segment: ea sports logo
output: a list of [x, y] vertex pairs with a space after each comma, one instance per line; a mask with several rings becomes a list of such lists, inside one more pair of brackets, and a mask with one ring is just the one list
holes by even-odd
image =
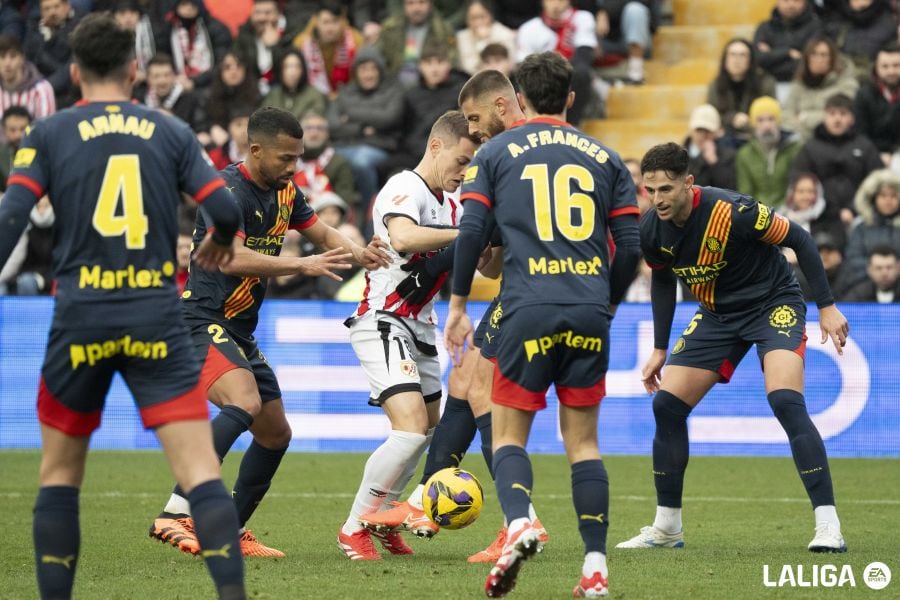
[[870, 588], [876, 590], [881, 590], [888, 586], [891, 580], [891, 570], [887, 565], [881, 562], [872, 562], [866, 566], [863, 572], [863, 582]]

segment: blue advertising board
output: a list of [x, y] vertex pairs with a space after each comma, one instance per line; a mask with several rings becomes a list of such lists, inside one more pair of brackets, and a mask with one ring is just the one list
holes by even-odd
[[[308, 301], [267, 301], [263, 308], [256, 337], [279, 379], [293, 432], [292, 451], [364, 451], [374, 449], [390, 430], [380, 409], [367, 406], [368, 386], [341, 323], [354, 308], [348, 303]], [[900, 393], [894, 360], [900, 340], [900, 305], [841, 305], [851, 324], [851, 335], [843, 356], [838, 356], [831, 343], [821, 345], [815, 306], [808, 313], [807, 380], [806, 401], [831, 457], [900, 457]], [[725, 455], [789, 456], [787, 438], [768, 408], [757, 354], [752, 349], [738, 368], [730, 384], [716, 386], [693, 413], [688, 423], [693, 455]], [[35, 414], [35, 398], [52, 307], [51, 298], [1, 298], [0, 303], [0, 448], [38, 448], [41, 441]], [[621, 305], [611, 328], [611, 359], [600, 417], [600, 446], [604, 454], [650, 454], [654, 427], [651, 403], [640, 382], [640, 369], [652, 347], [652, 319], [649, 305]], [[102, 427], [93, 437], [92, 447], [112, 449], [157, 448], [153, 434], [143, 430], [126, 387], [117, 376], [107, 401]], [[547, 409], [536, 417], [529, 445], [530, 452], [563, 453], [554, 394], [551, 388]], [[676, 338], [695, 312], [695, 305], [681, 304], [676, 313], [673, 333]], [[487, 305], [478, 302], [470, 307], [473, 318], [478, 318]], [[445, 377], [452, 365], [442, 348], [440, 358]], [[445, 303], [437, 309], [441, 323], [446, 313]], [[235, 447], [243, 448], [250, 441], [246, 434]]]

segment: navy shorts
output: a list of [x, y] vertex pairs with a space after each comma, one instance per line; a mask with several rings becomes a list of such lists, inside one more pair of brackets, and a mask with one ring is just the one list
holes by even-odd
[[186, 420], [209, 419], [205, 391], [200, 382], [201, 365], [192, 348], [188, 330], [179, 318], [165, 324], [125, 327], [88, 327], [76, 329], [54, 325], [50, 331], [39, 387], [37, 407], [40, 422], [72, 436], [86, 436], [99, 427], [104, 404], [114, 373], [121, 373], [138, 407], [144, 426], [149, 429], [172, 422]]
[[724, 315], [713, 313], [701, 307], [677, 341], [668, 360], [668, 364], [705, 369], [719, 373], [721, 382], [728, 383], [735, 369], [752, 345], [756, 344], [760, 364], [768, 351], [783, 349], [792, 351], [804, 357], [807, 337], [805, 333], [806, 304], [796, 295], [778, 297], [751, 310]]
[[218, 323], [200, 320], [188, 320], [196, 354], [204, 364], [201, 377], [204, 391], [208, 390], [223, 374], [236, 368], [242, 368], [251, 371], [254, 376], [262, 403], [281, 398], [281, 391], [275, 375], [252, 335], [247, 337]]
[[493, 300], [484, 314], [477, 327], [474, 334], [474, 343], [475, 347], [480, 348], [481, 354], [484, 358], [491, 360], [496, 358], [499, 345], [500, 331], [500, 321], [502, 318], [502, 307], [501, 307], [499, 296]]
[[573, 407], [593, 406], [599, 404], [605, 394], [605, 377], [609, 360], [609, 318], [598, 305], [579, 305], [533, 305], [522, 307], [502, 317], [503, 334], [499, 344], [493, 382], [492, 401], [497, 404], [529, 411], [537, 411], [546, 407], [546, 391], [551, 383], [555, 383], [560, 404]]

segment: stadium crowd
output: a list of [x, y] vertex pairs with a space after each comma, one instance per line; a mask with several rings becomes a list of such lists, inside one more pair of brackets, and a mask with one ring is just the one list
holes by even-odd
[[[555, 50], [574, 64], [576, 101], [568, 117], [573, 124], [602, 116], [609, 85], [645, 83], [644, 61], [652, 56], [652, 34], [671, 15], [671, 5], [661, 0], [251, 0], [12, 0], [0, 3], [0, 187], [4, 190], [16, 150], [31, 122], [77, 103], [80, 91], [70, 81], [68, 37], [78, 20], [91, 11], [111, 11], [119, 23], [134, 31], [139, 69], [134, 100], [186, 120], [217, 169], [245, 159], [248, 148], [246, 129], [250, 112], [262, 105], [290, 110], [303, 124], [305, 148], [294, 178], [319, 216], [361, 245], [371, 234], [370, 203], [389, 175], [413, 166], [424, 149], [431, 124], [446, 110], [456, 108], [458, 94], [468, 75], [489, 67], [515, 77], [516, 64], [533, 51]], [[771, 18], [758, 24], [753, 40], [733, 38], [722, 48], [719, 72], [709, 84], [707, 102], [692, 111], [685, 143], [697, 184], [724, 187], [754, 196], [812, 232], [838, 301], [900, 302], [897, 259], [900, 252], [900, 36], [897, 0], [773, 0]], [[54, 210], [46, 198], [32, 211], [31, 225], [0, 274], [0, 294], [32, 295], [53, 293], [50, 271]], [[363, 277], [349, 274], [343, 284], [300, 275], [275, 278], [270, 297], [358, 300]], [[649, 272], [639, 270], [627, 301], [649, 301]], [[316, 251], [291, 231], [284, 249], [302, 256]], [[183, 218], [181, 241], [188, 245], [194, 217], [188, 208]], [[186, 244], [179, 278], [184, 283], [190, 251]], [[619, 65], [617, 82], [605, 75], [611, 65]], [[638, 184], [642, 211], [649, 206]]]

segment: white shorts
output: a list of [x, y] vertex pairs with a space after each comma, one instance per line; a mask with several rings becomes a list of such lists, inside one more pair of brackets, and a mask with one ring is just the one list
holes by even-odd
[[436, 348], [434, 344], [435, 326], [387, 316], [366, 315], [353, 323], [350, 328], [350, 342], [368, 379], [371, 391], [368, 403], [373, 406], [381, 406], [390, 396], [403, 392], [412, 391], [421, 392], [426, 403], [438, 401], [442, 398], [441, 371]]

